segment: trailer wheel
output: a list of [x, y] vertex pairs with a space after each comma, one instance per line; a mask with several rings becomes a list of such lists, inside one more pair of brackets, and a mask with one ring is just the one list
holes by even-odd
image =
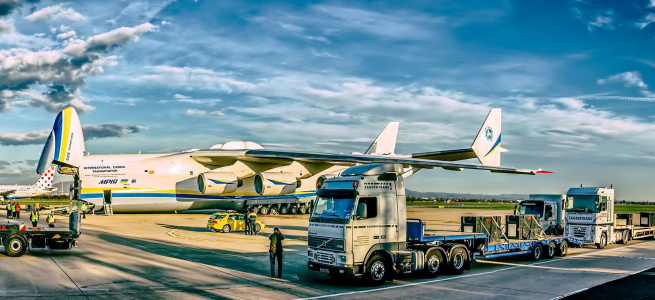
[[298, 212], [298, 208], [295, 206], [291, 206], [289, 209], [289, 213], [292, 214], [297, 214]]
[[557, 248], [556, 255], [560, 257], [563, 257], [567, 255], [568, 249], [568, 242], [565, 240], [563, 240], [558, 246]]
[[468, 262], [468, 255], [466, 251], [463, 247], [454, 247], [451, 251], [450, 259], [449, 264], [449, 273], [455, 275], [462, 274]]
[[287, 214], [288, 212], [288, 206], [286, 205], [282, 205], [284, 206], [281, 206], [280, 210], [280, 214]]
[[232, 230], [231, 229], [230, 225], [227, 225], [227, 224], [223, 226], [222, 230], [224, 233], [228, 233]]
[[274, 206], [270, 207], [270, 209], [269, 214], [272, 215], [277, 215], [278, 213], [278, 208]]
[[601, 233], [600, 242], [595, 244], [598, 249], [604, 249], [607, 244], [607, 236], [606, 232]]
[[425, 265], [423, 270], [423, 274], [427, 277], [436, 277], [441, 270], [444, 261], [442, 253], [439, 250], [433, 249], [426, 254]]
[[265, 215], [269, 213], [269, 208], [267, 206], [263, 206], [259, 209], [259, 213], [263, 215]]
[[557, 246], [555, 242], [553, 241], [552, 241], [546, 245], [543, 245], [542, 249], [543, 253], [543, 257], [547, 259], [552, 259], [555, 255], [557, 251]]
[[364, 280], [370, 285], [376, 286], [384, 283], [387, 276], [388, 268], [389, 264], [385, 258], [382, 255], [375, 253], [369, 260], [366, 266], [366, 270], [364, 276]]
[[629, 230], [625, 230], [621, 232], [621, 240], [618, 241], [618, 243], [623, 244], [628, 244], [629, 240]]
[[532, 248], [532, 252], [528, 254], [528, 259], [534, 261], [538, 261], [542, 258], [543, 254], [543, 249], [541, 245], [537, 245]]
[[20, 235], [16, 234], [11, 234], [3, 241], [7, 255], [11, 257], [19, 257], [23, 255], [27, 249], [27, 243], [24, 237]]

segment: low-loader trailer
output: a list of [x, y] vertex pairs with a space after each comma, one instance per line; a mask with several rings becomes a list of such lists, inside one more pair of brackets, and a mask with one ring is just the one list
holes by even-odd
[[406, 219], [406, 202], [402, 164], [372, 164], [352, 167], [342, 172], [340, 176], [327, 179], [317, 191], [317, 196], [308, 227], [308, 268], [325, 273], [334, 278], [349, 277], [359, 277], [374, 285], [381, 284], [399, 274], [419, 273], [432, 278], [441, 272], [459, 274], [468, 269], [476, 257], [489, 258], [520, 255], [535, 260], [566, 255], [569, 245], [582, 245], [576, 238], [561, 236], [543, 236], [535, 239], [519, 240], [505, 239], [492, 241], [490, 234], [473, 232], [426, 231], [424, 222], [418, 219]]

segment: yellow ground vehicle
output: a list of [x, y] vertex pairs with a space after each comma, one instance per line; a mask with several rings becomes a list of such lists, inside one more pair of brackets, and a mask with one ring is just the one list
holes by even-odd
[[[226, 212], [222, 213], [215, 213], [210, 216], [206, 227], [216, 232], [221, 232], [228, 233], [231, 231], [241, 231], [245, 230], [245, 226], [244, 215], [239, 213], [231, 212]], [[257, 219], [256, 224], [256, 231], [258, 232], [265, 228], [265, 224]]]

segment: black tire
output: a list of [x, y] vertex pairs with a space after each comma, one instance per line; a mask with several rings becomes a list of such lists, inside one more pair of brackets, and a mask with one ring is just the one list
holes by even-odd
[[255, 214], [259, 212], [259, 208], [257, 207], [251, 207], [249, 210], [250, 213], [255, 213]]
[[619, 244], [628, 244], [629, 240], [629, 230], [625, 230], [621, 232], [621, 240], [618, 241]]
[[462, 273], [468, 263], [468, 255], [466, 250], [462, 247], [455, 247], [451, 249], [450, 259], [448, 265], [448, 274], [458, 275]]
[[274, 206], [272, 207], [270, 207], [269, 213], [270, 215], [274, 215], [278, 214], [278, 208]]
[[301, 206], [299, 209], [299, 214], [306, 214], [307, 212], [308, 211], [306, 206]]
[[263, 206], [259, 209], [259, 213], [263, 215], [267, 215], [269, 212], [269, 208], [267, 206]]
[[568, 242], [565, 240], [563, 240], [557, 247], [556, 255], [560, 257], [563, 257], [567, 255], [568, 251]]
[[391, 271], [389, 264], [386, 258], [385, 259], [382, 255], [375, 253], [369, 260], [366, 265], [366, 269], [364, 275], [364, 279], [366, 283], [373, 286], [377, 286], [383, 284]]
[[557, 246], [555, 242], [553, 241], [552, 241], [546, 245], [543, 245], [542, 248], [543, 254], [543, 258], [548, 259], [552, 259], [556, 254], [557, 250]]
[[259, 224], [255, 224], [255, 231], [256, 233], [261, 231], [261, 225]]
[[11, 234], [5, 238], [3, 242], [5, 247], [5, 250], [8, 256], [13, 257], [20, 257], [26, 252], [27, 248], [27, 242], [23, 236], [16, 234]]
[[230, 225], [227, 225], [227, 224], [223, 226], [222, 231], [222, 232], [227, 233], [228, 233], [232, 230], [231, 229]]
[[528, 259], [532, 261], [540, 261], [543, 255], [543, 249], [541, 245], [537, 245], [533, 247], [531, 253], [528, 254]]
[[607, 244], [607, 236], [606, 232], [601, 233], [600, 242], [595, 244], [598, 249], [604, 249]]
[[298, 208], [295, 206], [291, 206], [289, 209], [289, 214], [297, 214], [298, 212]]
[[443, 255], [440, 250], [433, 249], [428, 251], [425, 258], [425, 262], [424, 269], [422, 270], [423, 276], [431, 278], [436, 277], [442, 270], [444, 266], [444, 260]]
[[281, 206], [280, 210], [280, 214], [287, 214], [288, 212], [288, 206], [284, 205], [282, 206]]

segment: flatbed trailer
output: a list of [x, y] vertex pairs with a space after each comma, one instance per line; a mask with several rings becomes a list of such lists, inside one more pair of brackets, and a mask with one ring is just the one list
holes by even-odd
[[69, 226], [68, 230], [56, 228], [52, 228], [30, 227], [22, 222], [0, 222], [0, 240], [8, 256], [13, 257], [18, 257], [23, 255], [30, 248], [35, 249], [39, 249], [47, 248], [53, 250], [68, 250], [77, 245], [77, 240], [81, 234], [80, 229], [80, 217], [78, 208], [77, 212], [69, 215]]
[[536, 261], [542, 258], [551, 258], [555, 256], [566, 256], [569, 246], [582, 247], [582, 241], [566, 236], [548, 236], [544, 238], [527, 240], [506, 239], [498, 242], [491, 242], [488, 235], [484, 233], [471, 233], [447, 231], [425, 231], [425, 223], [419, 219], [407, 219], [407, 239], [409, 243], [408, 249], [415, 245], [437, 245], [445, 243], [455, 243], [465, 245], [470, 255], [470, 259], [473, 263], [476, 257], [480, 257], [489, 259], [493, 258], [522, 255]]

